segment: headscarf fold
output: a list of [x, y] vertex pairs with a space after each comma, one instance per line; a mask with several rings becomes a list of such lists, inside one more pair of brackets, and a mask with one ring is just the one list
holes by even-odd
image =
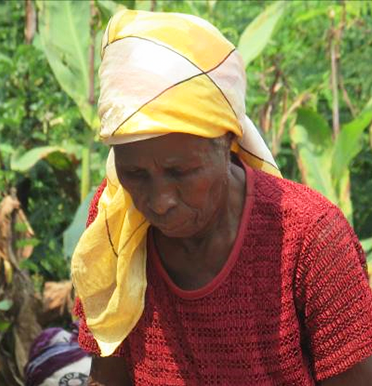
[[[250, 166], [273, 174], [280, 175], [272, 155], [254, 125], [245, 113], [245, 68], [241, 57], [234, 47], [218, 30], [205, 20], [191, 15], [124, 10], [112, 16], [104, 35], [101, 52], [99, 114], [101, 121], [100, 138], [109, 145], [121, 144], [148, 139], [161, 135], [178, 132], [209, 138], [219, 137], [230, 131], [236, 135], [232, 149]], [[115, 170], [114, 154], [111, 148], [106, 167], [107, 185], [98, 203], [98, 216], [82, 235], [72, 258], [72, 278], [77, 294], [82, 302], [88, 326], [100, 348], [102, 357], [111, 355], [133, 328], [143, 312], [146, 286], [146, 235], [149, 224], [140, 212], [134, 207], [131, 197], [120, 185]]]

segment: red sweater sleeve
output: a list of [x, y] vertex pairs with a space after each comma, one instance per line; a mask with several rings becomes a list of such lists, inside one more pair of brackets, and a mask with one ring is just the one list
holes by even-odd
[[300, 304], [300, 313], [305, 325], [305, 333], [317, 381], [334, 376], [345, 371], [355, 364], [372, 355], [372, 293], [368, 283], [365, 256], [358, 240], [352, 229], [342, 214], [336, 207], [332, 207], [326, 214], [319, 219], [305, 237], [296, 275], [296, 287], [297, 299]]

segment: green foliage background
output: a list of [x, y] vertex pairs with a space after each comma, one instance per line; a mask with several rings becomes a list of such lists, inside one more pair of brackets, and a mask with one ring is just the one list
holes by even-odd
[[[74, 100], [64, 91], [64, 87], [57, 81], [37, 34], [32, 45], [25, 42], [25, 2], [13, 0], [0, 3], [0, 192], [4, 197], [13, 186], [17, 188], [19, 198], [26, 212], [37, 238], [33, 255], [25, 264], [39, 284], [46, 280], [61, 280], [69, 277], [69, 257], [64, 253], [63, 234], [72, 222], [81, 200], [82, 156], [85, 146], [89, 142], [90, 161], [89, 166], [90, 184], [94, 190], [104, 176], [104, 166], [107, 149], [97, 141], [95, 134], [89, 128]], [[338, 88], [337, 93], [341, 130], [362, 113], [369, 112], [368, 102], [372, 100], [371, 60], [372, 56], [372, 5], [370, 1], [301, 1], [286, 2], [284, 13], [262, 53], [247, 65], [248, 90], [246, 102], [248, 115], [261, 128], [268, 143], [272, 148], [285, 177], [307, 183], [317, 190], [317, 181], [312, 176], [311, 166], [305, 153], [300, 155], [294, 135], [306, 134], [307, 141], [322, 141], [321, 133], [317, 123], [321, 121], [327, 136], [334, 142], [332, 106], [335, 97], [331, 85], [331, 44], [337, 44]], [[95, 0], [95, 13], [93, 27], [98, 37], [106, 25], [111, 13], [119, 4], [129, 8], [190, 13], [207, 19], [219, 28], [228, 39], [238, 46], [249, 49], [249, 42], [244, 42], [242, 35], [248, 25], [273, 3], [268, 1], [225, 0], [103, 1]], [[342, 179], [336, 181], [333, 175], [329, 174], [341, 207], [351, 197], [352, 210], [350, 219], [360, 239], [370, 239], [372, 235], [372, 121], [367, 117], [354, 147], [352, 161], [346, 165]], [[19, 163], [25, 153], [33, 149], [53, 145], [53, 151], [43, 148], [32, 167], [20, 168]], [[323, 162], [331, 162], [334, 155], [328, 148], [324, 152], [321, 159], [314, 153], [322, 173], [326, 171]], [[298, 119], [299, 111], [308, 111], [308, 124]], [[32, 2], [36, 10], [42, 18], [43, 2]], [[339, 39], [332, 33], [336, 30], [342, 31]], [[80, 213], [75, 222], [83, 222]], [[282, 122], [287, 111], [288, 118]]]

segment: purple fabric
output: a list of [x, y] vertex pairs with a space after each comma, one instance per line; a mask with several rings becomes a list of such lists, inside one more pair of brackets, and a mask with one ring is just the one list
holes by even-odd
[[[68, 365], [81, 359], [88, 355], [78, 347], [76, 349], [66, 352], [62, 352], [58, 354], [52, 355], [40, 365], [33, 368], [33, 371], [26, 371], [26, 382], [25, 386], [37, 386], [41, 384], [44, 380], [51, 376], [57, 371]], [[49, 349], [44, 353], [48, 354]]]
[[53, 337], [63, 330], [64, 329], [56, 327], [54, 328], [49, 328], [45, 330], [43, 330], [41, 334], [36, 338], [31, 347], [29, 357], [29, 361], [32, 361], [41, 351], [49, 346], [49, 343]]
[[73, 327], [68, 340], [56, 342], [52, 344], [51, 340], [59, 333], [65, 330], [61, 328], [49, 328], [43, 331], [35, 340], [31, 348], [29, 361], [25, 368], [26, 382], [25, 386], [38, 386], [47, 378], [51, 376], [54, 372], [89, 355], [80, 348], [77, 342], [78, 330], [76, 322], [72, 327]]

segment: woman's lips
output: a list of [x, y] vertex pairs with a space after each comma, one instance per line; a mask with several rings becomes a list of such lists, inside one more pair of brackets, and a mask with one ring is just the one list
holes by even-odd
[[185, 224], [185, 222], [179, 223], [169, 223], [171, 222], [164, 223], [160, 223], [152, 222], [152, 225], [162, 231], [166, 233], [177, 231], [183, 228]]

